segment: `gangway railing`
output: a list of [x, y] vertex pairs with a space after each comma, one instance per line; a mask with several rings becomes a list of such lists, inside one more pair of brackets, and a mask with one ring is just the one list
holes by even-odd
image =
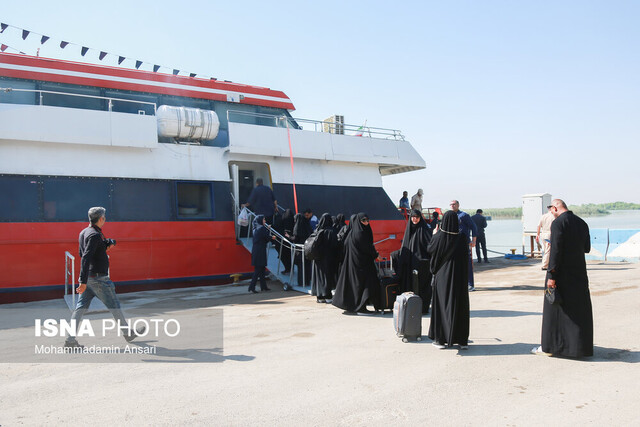
[[76, 303], [75, 280], [75, 266], [74, 264], [75, 258], [70, 252], [66, 251], [65, 254], [65, 296], [69, 294], [68, 290], [68, 286], [70, 285], [72, 298], [72, 303], [74, 307]]
[[[246, 123], [248, 118], [257, 123], [247, 123], [250, 124], [260, 124], [283, 128], [288, 126], [293, 129], [302, 129], [299, 123], [305, 123], [313, 127], [314, 132], [325, 132], [325, 130], [334, 131], [338, 129], [337, 125], [322, 121], [300, 118], [295, 118], [285, 115], [277, 115], [242, 111], [232, 110], [227, 110], [227, 119], [229, 122], [242, 123]], [[374, 127], [363, 125], [344, 124], [340, 123], [339, 128], [343, 135], [359, 136], [373, 138], [388, 139], [404, 141], [405, 137], [400, 130]]]
[[[291, 241], [286, 237], [281, 234], [272, 227], [267, 225], [270, 235], [276, 237], [275, 241], [279, 248], [278, 255], [278, 263], [277, 270], [279, 271], [282, 265], [282, 252], [283, 248], [287, 248], [290, 250], [291, 256], [289, 284], [285, 284], [285, 290], [288, 290], [293, 282], [293, 269], [296, 257], [299, 254], [301, 261], [302, 277], [306, 278], [305, 272], [304, 251], [304, 245], [295, 243]], [[239, 238], [243, 238], [242, 233], [242, 228], [238, 223], [238, 218], [241, 211], [240, 207], [235, 201], [233, 194], [231, 194], [233, 200], [234, 198], [234, 221], [236, 225], [236, 236]], [[245, 238], [250, 238], [251, 236], [253, 221], [257, 215], [247, 207], [242, 207], [249, 213], [249, 220]], [[302, 284], [303, 289], [311, 285], [307, 284], [303, 279]], [[312, 273], [311, 282], [313, 282], [313, 268]], [[267, 251], [267, 260], [269, 255]]]

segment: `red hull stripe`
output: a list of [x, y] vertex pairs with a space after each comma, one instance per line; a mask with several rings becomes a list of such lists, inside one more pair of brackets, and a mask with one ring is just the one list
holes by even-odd
[[[105, 227], [105, 236], [117, 239], [117, 245], [110, 253], [111, 279], [118, 283], [144, 283], [174, 281], [187, 281], [199, 278], [223, 277], [235, 273], [246, 273], [252, 271], [251, 255], [243, 246], [236, 243], [234, 222], [230, 221], [205, 221], [199, 222], [182, 221], [178, 222], [108, 222]], [[52, 223], [35, 222], [31, 223], [0, 223], [0, 288], [8, 292], [24, 291], [35, 288], [58, 287], [65, 282], [64, 255], [66, 250], [75, 256], [75, 281], [79, 275], [80, 266], [77, 237], [80, 231], [86, 227], [86, 223], [72, 222]], [[394, 234], [397, 238], [383, 242], [376, 247], [381, 257], [388, 258], [390, 253], [400, 247], [406, 222], [402, 220], [376, 220], [372, 222], [375, 242]]]
[[291, 110], [295, 109], [289, 98], [282, 92], [269, 89], [227, 82], [223, 82], [135, 70], [131, 70], [18, 55], [6, 54], [0, 54], [0, 74], [8, 77], [56, 82], [162, 94], [226, 101], [228, 95], [244, 95], [240, 103], [269, 106]]

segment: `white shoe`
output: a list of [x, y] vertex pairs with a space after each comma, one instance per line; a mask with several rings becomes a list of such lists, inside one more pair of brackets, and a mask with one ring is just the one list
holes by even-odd
[[540, 346], [532, 348], [530, 352], [535, 355], [547, 356], [551, 356], [551, 354], [550, 353], [546, 353], [542, 351], [542, 347]]
[[444, 349], [445, 347], [445, 345], [440, 344], [434, 341], [433, 343], [432, 341], [432, 345], [437, 348], [440, 349]]
[[475, 291], [475, 287], [469, 286], [468, 287], [468, 291], [471, 292]]

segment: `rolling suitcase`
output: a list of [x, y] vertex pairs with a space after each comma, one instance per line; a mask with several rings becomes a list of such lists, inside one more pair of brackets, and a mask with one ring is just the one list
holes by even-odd
[[408, 340], [414, 338], [420, 342], [422, 333], [421, 327], [422, 317], [422, 299], [417, 295], [411, 292], [406, 292], [396, 297], [394, 305], [393, 314], [394, 326], [397, 336], [402, 337], [404, 342], [408, 342]]
[[395, 301], [400, 292], [400, 287], [397, 276], [390, 277], [385, 277], [380, 280], [381, 285], [381, 289], [380, 296], [381, 300], [379, 306], [383, 313], [387, 310], [392, 311], [394, 306]]

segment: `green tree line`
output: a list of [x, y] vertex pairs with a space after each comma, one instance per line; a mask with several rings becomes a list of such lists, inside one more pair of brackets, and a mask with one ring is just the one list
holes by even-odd
[[[594, 204], [593, 203], [578, 205], [569, 205], [569, 209], [578, 215], [583, 216], [601, 216], [610, 214], [610, 211], [615, 210], [640, 210], [640, 204], [617, 201], [608, 203]], [[492, 219], [520, 219], [522, 216], [522, 207], [513, 208], [491, 208], [483, 209], [483, 215], [492, 217]], [[464, 210], [471, 215], [475, 214], [476, 209]]]

